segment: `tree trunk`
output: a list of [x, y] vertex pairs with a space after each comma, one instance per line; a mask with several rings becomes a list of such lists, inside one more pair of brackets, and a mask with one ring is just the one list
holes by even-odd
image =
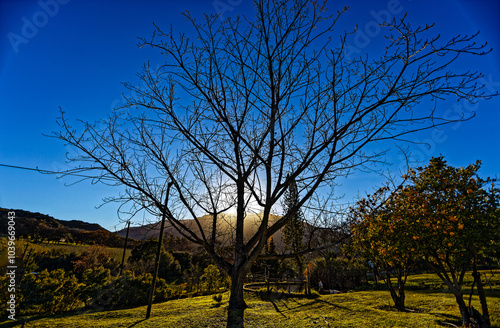
[[477, 261], [476, 263], [477, 256], [476, 258], [473, 267], [473, 274], [474, 280], [477, 284], [477, 288], [480, 301], [482, 309], [482, 327], [485, 328], [490, 328], [491, 325], [489, 316], [489, 312], [485, 295], [483, 285], [481, 279], [480, 274], [477, 270]]
[[[396, 309], [401, 312], [405, 312], [406, 311], [405, 306], [405, 295], [404, 286], [405, 285], [400, 282], [398, 285], [398, 291], [397, 293], [391, 281], [391, 277], [386, 268], [386, 284], [388, 288], [390, 291], [391, 296], [395, 304]], [[398, 279], [399, 282], [402, 279]], [[399, 296], [398, 294], [399, 291]]]
[[[166, 216], [166, 212], [163, 212], [161, 221], [158, 244], [155, 260], [155, 263], [153, 275], [153, 279], [148, 298], [148, 305], [146, 315], [146, 319], [149, 319], [151, 314], [152, 305], [154, 297], [156, 285], [156, 280], [158, 273], [161, 251], [163, 240], [165, 225]], [[165, 201], [165, 207], [167, 207], [170, 190], [172, 183], [168, 183]], [[130, 226], [130, 220], [129, 223]], [[128, 230], [127, 233], [128, 236]]]
[[373, 265], [373, 271], [375, 283], [375, 286], [378, 286], [378, 271], [375, 265]]
[[232, 280], [231, 287], [231, 292], [229, 302], [228, 311], [227, 328], [244, 328], [244, 311], [247, 306], [244, 300], [243, 287], [245, 272], [238, 272], [235, 267], [234, 273], [231, 276]]
[[405, 298], [404, 294], [402, 295], [401, 295], [393, 297], [393, 301], [394, 299], [396, 309], [400, 312], [404, 312], [406, 311], [405, 306]]
[[392, 285], [391, 286], [390, 288], [391, 296], [395, 304], [396, 309], [401, 312], [405, 312], [406, 311], [405, 306], [405, 295], [404, 290], [399, 289], [399, 296], [397, 293], [394, 289]]
[[125, 240], [123, 252], [122, 259], [121, 263], [120, 268], [119, 276], [121, 276], [123, 271], [124, 264], [126, 253], [128, 239], [130, 226], [130, 219], [127, 224], [127, 227]]
[[398, 289], [399, 293], [398, 301], [399, 303], [397, 307], [398, 311], [404, 312], [406, 311], [405, 304], [405, 283], [401, 281], [400, 281], [398, 285]]
[[462, 319], [462, 326], [465, 327], [469, 327], [470, 323], [471, 323], [470, 318], [468, 307], [467, 307], [463, 298], [463, 294], [461, 293], [454, 293], [454, 295], [456, 299], [457, 304], [458, 304]]
[[304, 266], [300, 257], [301, 256], [297, 256], [295, 259], [297, 266], [298, 274], [298, 278], [302, 279], [303, 281], [304, 277]]

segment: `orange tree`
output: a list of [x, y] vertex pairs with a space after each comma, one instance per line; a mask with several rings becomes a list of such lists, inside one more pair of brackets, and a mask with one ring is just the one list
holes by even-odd
[[[431, 158], [428, 166], [411, 170], [408, 177], [412, 183], [403, 189], [400, 195], [403, 197], [400, 208], [405, 214], [408, 230], [413, 232], [415, 243], [415, 252], [419, 254], [442, 280], [454, 295], [460, 310], [464, 327], [473, 324], [482, 327], [489, 327], [489, 314], [480, 275], [477, 269], [477, 265], [480, 254], [491, 249], [494, 243], [499, 237], [499, 224], [500, 212], [499, 208], [500, 190], [495, 187], [495, 179], [482, 179], [476, 175], [481, 165], [479, 161], [464, 168], [450, 167], [442, 157]], [[463, 282], [466, 271], [472, 268], [475, 283], [477, 287], [483, 313], [480, 315], [465, 305], [463, 295]]]
[[406, 228], [407, 222], [400, 213], [398, 205], [400, 198], [398, 192], [389, 193], [389, 187], [383, 187], [376, 191], [373, 195], [369, 195], [358, 202], [355, 207], [351, 209], [352, 221], [351, 225], [352, 241], [348, 247], [348, 252], [355, 255], [364, 257], [373, 264], [384, 280], [398, 311], [405, 311], [405, 293], [404, 289], [408, 273], [416, 259], [413, 236]]

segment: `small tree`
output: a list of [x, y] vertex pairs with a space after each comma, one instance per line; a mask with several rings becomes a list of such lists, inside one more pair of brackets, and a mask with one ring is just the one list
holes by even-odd
[[271, 236], [268, 241], [267, 248], [265, 253], [269, 255], [274, 255], [278, 254], [277, 246], [275, 242], [274, 243], [274, 238], [275, 237]]
[[107, 247], [100, 245], [93, 245], [88, 248], [78, 259], [72, 262], [75, 272], [80, 275], [88, 269], [95, 268], [101, 266], [113, 270], [118, 267], [118, 263], [115, 259], [110, 252]]
[[[304, 250], [305, 246], [303, 241], [304, 237], [305, 227], [304, 228], [305, 219], [304, 215], [300, 207], [297, 207], [299, 200], [298, 190], [296, 181], [292, 179], [287, 191], [284, 195], [283, 208], [284, 214], [295, 210], [296, 212], [290, 216], [289, 220], [283, 229], [283, 237], [284, 249], [292, 253], [298, 253]], [[304, 265], [303, 264], [303, 256], [297, 255], [294, 258], [296, 264], [299, 277], [303, 278]]]
[[82, 289], [82, 297], [86, 307], [88, 307], [91, 303], [100, 298], [104, 294], [110, 292], [107, 289], [112, 280], [110, 273], [110, 270], [101, 266], [97, 267], [88, 269], [83, 273], [81, 281], [84, 285]]
[[[477, 269], [478, 258], [484, 253], [489, 254], [494, 248], [495, 241], [500, 239], [500, 211], [499, 206], [500, 190], [494, 187], [494, 180], [477, 177], [480, 161], [465, 168], [450, 167], [442, 157], [432, 158], [428, 166], [411, 170], [407, 176], [409, 184], [394, 191], [387, 197], [381, 197], [389, 188], [381, 188], [372, 196], [359, 202], [356, 213], [359, 219], [352, 225], [353, 237], [353, 249], [359, 249], [385, 272], [387, 284], [395, 301], [399, 298], [400, 306], [404, 301], [404, 289], [400, 289], [400, 295], [395, 294], [391, 286], [389, 272], [397, 272], [399, 287], [404, 286], [409, 265], [418, 259], [423, 259], [442, 280], [454, 295], [460, 310], [464, 326], [468, 327], [473, 322], [481, 327], [489, 327], [489, 315], [480, 274]], [[466, 306], [463, 293], [463, 284], [466, 271], [472, 268], [474, 281], [477, 286], [483, 314], [480, 318], [474, 318], [474, 311]], [[483, 188], [491, 182], [490, 189]]]
[[[133, 248], [130, 256], [127, 261], [131, 264], [131, 268], [138, 274], [147, 273], [153, 273], [158, 244], [158, 240], [153, 238]], [[182, 274], [182, 268], [179, 262], [172, 253], [164, 250], [163, 245], [160, 254], [160, 259], [158, 271], [158, 276], [164, 279], [168, 279], [172, 277], [181, 276]]]
[[206, 285], [208, 292], [212, 292], [217, 291], [217, 288], [221, 285], [222, 279], [223, 278], [219, 270], [215, 265], [211, 264], [206, 268], [205, 267], [204, 272], [202, 278], [204, 281]]
[[[412, 240], [407, 231], [407, 223], [400, 214], [397, 205], [396, 198], [397, 192], [387, 197], [389, 189], [386, 187], [378, 189], [374, 194], [360, 200], [352, 211], [354, 218], [351, 226], [352, 232], [352, 242], [348, 247], [348, 251], [357, 255], [361, 255], [371, 261], [382, 275], [398, 311], [405, 311], [405, 286], [408, 274], [416, 258]], [[396, 283], [390, 278], [396, 276]]]
[[[496, 188], [492, 179], [483, 179], [476, 175], [480, 167], [479, 161], [466, 167], [456, 168], [448, 165], [442, 156], [430, 160], [429, 165], [409, 172], [411, 184], [405, 187], [398, 196], [399, 202], [397, 206], [408, 232], [405, 239], [413, 243], [413, 249], [419, 256], [423, 257], [433, 271], [439, 276], [454, 295], [460, 310], [464, 326], [468, 327], [474, 321], [479, 321], [478, 325], [482, 327], [490, 327], [488, 309], [480, 274], [476, 268], [480, 254], [492, 249], [494, 242], [500, 239], [500, 189]], [[463, 282], [466, 271], [472, 268], [483, 312], [481, 318], [473, 318], [473, 311], [466, 306], [463, 297]]]
[[[277, 258], [272, 258], [263, 260], [264, 262], [265, 270], [267, 273], [267, 278], [272, 277], [276, 277], [279, 271], [280, 265], [281, 260]], [[274, 240], [274, 235], [269, 237], [267, 245], [265, 249], [265, 255], [268, 256], [275, 256], [279, 254], [277, 246]]]

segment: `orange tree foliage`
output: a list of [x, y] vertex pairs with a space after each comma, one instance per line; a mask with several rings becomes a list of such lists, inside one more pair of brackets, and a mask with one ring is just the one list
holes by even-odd
[[[358, 202], [352, 213], [354, 218], [351, 228], [353, 236], [350, 250], [371, 260], [382, 272], [397, 308], [404, 311], [404, 286], [408, 272], [414, 262], [423, 259], [443, 281], [454, 294], [460, 309], [464, 325], [468, 325], [473, 320], [482, 320], [488, 326], [488, 313], [480, 276], [477, 270], [477, 263], [482, 254], [491, 253], [500, 237], [500, 211], [499, 206], [500, 190], [495, 187], [495, 181], [489, 178], [483, 179], [477, 175], [480, 165], [479, 161], [464, 168], [456, 168], [448, 165], [442, 157], [432, 158], [428, 166], [411, 170], [406, 177], [408, 183], [391, 192], [388, 187], [384, 187]], [[463, 298], [463, 282], [466, 271], [472, 269], [480, 296], [483, 313], [482, 318], [474, 319]], [[397, 286], [390, 281], [391, 274], [397, 278]]]
[[[500, 211], [499, 206], [500, 190], [495, 187], [495, 181], [489, 178], [485, 179], [480, 178], [477, 173], [480, 167], [480, 160], [466, 167], [456, 168], [448, 165], [442, 157], [432, 158], [428, 166], [410, 171], [408, 178], [412, 182], [402, 190], [400, 194], [401, 199], [399, 207], [407, 224], [408, 233], [414, 241], [414, 251], [423, 258], [454, 294], [460, 309], [464, 326], [469, 325], [474, 320], [484, 321], [481, 326], [489, 327], [489, 319], [486, 302], [479, 274], [477, 270], [477, 263], [479, 255], [491, 249], [500, 236]], [[474, 318], [464, 301], [462, 288], [465, 272], [472, 268], [478, 289], [483, 313], [481, 318]]]
[[[358, 202], [356, 207], [352, 208], [353, 220], [351, 224], [352, 242], [348, 248], [351, 253], [362, 256], [371, 262], [382, 275], [397, 309], [401, 312], [405, 310], [404, 302], [405, 298], [404, 288], [410, 268], [416, 262], [415, 243], [412, 233], [407, 230], [407, 221], [401, 213], [398, 204], [399, 200], [397, 191], [389, 194], [389, 187], [384, 187]], [[396, 282], [390, 279], [396, 277]]]
[[499, 236], [498, 230], [499, 212], [498, 202], [500, 191], [492, 186], [488, 189], [483, 189], [487, 184], [494, 181], [489, 178], [485, 180], [478, 177], [477, 172], [480, 166], [479, 161], [465, 168], [455, 168], [448, 166], [442, 157], [432, 158], [429, 166], [412, 171], [409, 174], [412, 185], [405, 187], [401, 195], [405, 200], [401, 205], [406, 216], [409, 227], [413, 233], [413, 239], [417, 240], [417, 251], [433, 265], [439, 268], [461, 263], [464, 268], [479, 251], [488, 249]]
[[[454, 295], [459, 306], [464, 326], [477, 322], [480, 327], [489, 327], [489, 316], [481, 280], [477, 268], [478, 259], [484, 254], [491, 252], [500, 237], [500, 211], [499, 207], [500, 189], [495, 187], [495, 180], [481, 178], [476, 174], [480, 167], [479, 161], [466, 167], [456, 168], [448, 165], [442, 156], [431, 159], [428, 166], [411, 170], [406, 177], [408, 183], [387, 195], [389, 188], [381, 188], [374, 195], [360, 201], [354, 213], [357, 219], [352, 226], [353, 238], [353, 249], [357, 249], [387, 272], [395, 272], [398, 278], [400, 294], [392, 295], [397, 307], [397, 296], [404, 304], [404, 287], [407, 271], [415, 260], [423, 259], [443, 281]], [[466, 271], [472, 269], [479, 293], [483, 315], [478, 315], [466, 306], [463, 297], [463, 282]], [[388, 281], [389, 290], [394, 294], [394, 290]]]

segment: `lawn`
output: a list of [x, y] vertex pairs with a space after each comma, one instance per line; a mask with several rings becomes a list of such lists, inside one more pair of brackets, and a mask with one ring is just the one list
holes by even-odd
[[[394, 310], [392, 301], [387, 290], [356, 291], [333, 295], [323, 295], [315, 299], [299, 298], [286, 298], [278, 294], [270, 300], [265, 301], [250, 293], [245, 296], [249, 307], [245, 313], [246, 327], [416, 327], [448, 327], [460, 324], [459, 312], [452, 294], [442, 287], [434, 275], [416, 275], [409, 278], [406, 304], [409, 312], [401, 313]], [[146, 306], [134, 308], [102, 312], [84, 312], [33, 318], [28, 318], [25, 327], [144, 327], [225, 327], [225, 323], [228, 299], [228, 293], [224, 293], [221, 306], [217, 306], [211, 296], [207, 296], [176, 300], [153, 305], [152, 317], [148, 320], [144, 320]], [[491, 282], [491, 289], [487, 284], [488, 300], [493, 327], [500, 327], [500, 272], [496, 272]], [[3, 321], [0, 325], [7, 327], [20, 326], [21, 322], [11, 323]], [[480, 308], [478, 299], [475, 295], [472, 301], [476, 308]]]

